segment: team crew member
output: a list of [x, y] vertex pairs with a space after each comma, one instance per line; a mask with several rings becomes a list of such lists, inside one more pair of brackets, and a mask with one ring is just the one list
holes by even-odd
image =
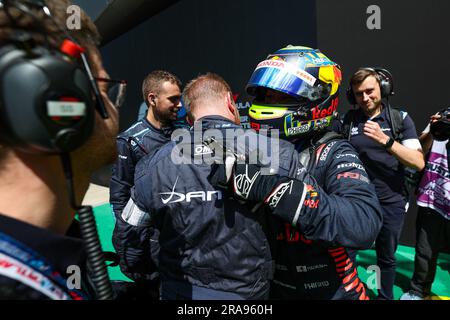
[[[102, 59], [97, 47], [99, 37], [96, 27], [84, 11], [80, 11], [81, 30], [66, 30], [66, 10], [72, 4], [66, 0], [49, 0], [45, 1], [2, 1], [0, 13], [1, 37], [0, 72], [1, 76], [0, 111], [0, 299], [73, 299], [77, 300], [93, 298], [101, 292], [92, 290], [91, 285], [93, 279], [86, 266], [87, 243], [76, 237], [68, 236], [70, 225], [74, 226], [75, 207], [83, 198], [88, 188], [91, 174], [97, 169], [114, 161], [115, 155], [114, 139], [118, 132], [118, 112], [109, 98], [106, 84], [110, 80], [102, 65]], [[103, 286], [101, 298], [107, 298], [111, 290]], [[79, 56], [83, 50], [90, 67], [83, 63]], [[97, 85], [89, 81], [88, 68], [97, 81]], [[75, 182], [73, 188], [66, 188], [66, 178]], [[77, 281], [71, 282], [69, 276], [78, 275]]]
[[357, 152], [366, 169], [371, 182], [375, 185], [376, 193], [383, 209], [383, 226], [376, 240], [377, 264], [381, 270], [381, 287], [377, 294], [380, 299], [393, 299], [393, 289], [395, 278], [396, 261], [395, 254], [408, 207], [408, 202], [404, 179], [404, 170], [406, 166], [420, 171], [424, 166], [424, 159], [413, 121], [407, 113], [390, 108], [388, 104], [382, 103], [382, 98], [387, 98], [393, 91], [392, 75], [383, 69], [361, 68], [352, 75], [348, 92], [350, 102], [359, 106], [359, 108], [348, 112], [343, 119], [343, 129]]
[[[181, 82], [176, 76], [166, 71], [156, 70], [147, 75], [142, 84], [142, 93], [148, 108], [146, 117], [132, 125], [130, 128], [118, 135], [117, 142], [118, 158], [113, 170], [110, 185], [110, 200], [116, 220], [113, 236], [113, 244], [120, 257], [120, 268], [125, 275], [145, 286], [149, 286], [153, 296], [158, 296], [158, 275], [157, 271], [158, 233], [152, 228], [143, 229], [133, 225], [130, 221], [123, 221], [122, 211], [130, 197], [131, 188], [134, 184], [135, 166], [142, 157], [150, 153], [156, 152], [160, 147], [169, 141], [174, 128], [173, 123], [177, 118], [177, 114], [181, 106]], [[148, 241], [149, 236], [152, 240]]]
[[[236, 167], [233, 179], [235, 193], [239, 199], [246, 199], [252, 204], [264, 201], [266, 205], [260, 209], [266, 212], [268, 233], [276, 265], [274, 279], [271, 285], [271, 299], [368, 299], [364, 285], [359, 278], [350, 248], [370, 248], [381, 226], [381, 209], [365, 170], [354, 149], [341, 136], [327, 130], [335, 116], [341, 75], [340, 67], [319, 51], [310, 48], [289, 46], [275, 52], [258, 64], [247, 85], [247, 92], [256, 96], [249, 111], [251, 127], [258, 129], [266, 128], [279, 131], [282, 138], [294, 142], [299, 155], [295, 157], [294, 170], [279, 170], [277, 176], [262, 176], [257, 166]], [[280, 157], [280, 168], [290, 167]], [[288, 176], [295, 179], [280, 178], [280, 176]]]

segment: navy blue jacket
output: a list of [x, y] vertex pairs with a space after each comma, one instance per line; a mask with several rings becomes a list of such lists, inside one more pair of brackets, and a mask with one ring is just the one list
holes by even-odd
[[[159, 256], [162, 279], [186, 280], [195, 285], [239, 294], [244, 298], [255, 298], [264, 296], [271, 273], [270, 266], [271, 255], [268, 249], [266, 235], [271, 239], [273, 256], [276, 261], [276, 271], [273, 286], [282, 286], [281, 293], [273, 289], [274, 297], [317, 298], [354, 298], [364, 297], [364, 288], [355, 274], [356, 269], [343, 246], [355, 248], [369, 248], [373, 243], [381, 225], [381, 210], [373, 188], [353, 148], [343, 140], [333, 141], [328, 147], [322, 146], [316, 162], [314, 153], [309, 175], [301, 163], [302, 158], [291, 143], [280, 140], [278, 174], [298, 178], [310, 185], [310, 191], [315, 190], [315, 198], [277, 217], [250, 212], [252, 208], [235, 201], [228, 193], [215, 190], [209, 183], [208, 178], [211, 168], [208, 164], [192, 164], [192, 159], [210, 152], [199, 143], [190, 143], [191, 155], [183, 154], [189, 162], [176, 164], [180, 150], [188, 150], [183, 142], [167, 144], [151, 157], [143, 158], [136, 170], [134, 200], [141, 210], [150, 213], [151, 220], [161, 232], [160, 238], [161, 250]], [[237, 129], [235, 125], [221, 118], [209, 117], [202, 120], [203, 129]], [[309, 291], [302, 289], [316, 286], [320, 289]], [[304, 246], [300, 239], [304, 239], [308, 246]], [[301, 273], [303, 269], [306, 273], [306, 279]], [[293, 224], [297, 230], [288, 226]]]
[[157, 270], [157, 254], [159, 249], [158, 242], [158, 232], [152, 228], [133, 225], [125, 221], [121, 215], [123, 209], [130, 198], [131, 193], [131, 189], [134, 184], [134, 179], [135, 167], [138, 162], [143, 156], [157, 151], [161, 146], [170, 141], [171, 134], [174, 129], [170, 128], [158, 129], [151, 125], [148, 120], [144, 118], [133, 125], [127, 130], [118, 135], [117, 140], [118, 159], [116, 163], [113, 167], [110, 185], [110, 201], [115, 215], [116, 221], [112, 237], [112, 242], [116, 251], [120, 258], [120, 267], [122, 272], [130, 278], [136, 281], [154, 280], [158, 275]]
[[171, 135], [173, 128], [156, 129], [145, 117], [133, 125], [128, 129], [118, 135], [116, 142], [118, 154], [118, 158], [112, 170], [112, 175], [110, 183], [110, 202], [116, 217], [120, 215], [130, 197], [131, 188], [134, 184], [134, 177], [135, 167], [138, 161], [145, 155], [154, 152], [170, 140]]

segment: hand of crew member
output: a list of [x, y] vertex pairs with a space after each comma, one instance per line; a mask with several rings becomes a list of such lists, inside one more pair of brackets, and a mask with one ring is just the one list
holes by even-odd
[[382, 145], [384, 145], [388, 142], [389, 138], [389, 136], [384, 133], [378, 123], [370, 120], [369, 120], [365, 123], [364, 128], [364, 134], [376, 142]]

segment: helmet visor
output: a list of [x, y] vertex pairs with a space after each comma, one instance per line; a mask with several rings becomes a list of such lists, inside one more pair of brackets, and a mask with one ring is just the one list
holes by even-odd
[[304, 70], [299, 69], [295, 66], [282, 60], [265, 60], [258, 64], [247, 85], [247, 92], [253, 96], [257, 87], [265, 87], [285, 93], [297, 98], [302, 97], [314, 101], [323, 98], [326, 92], [321, 85], [315, 87], [314, 84], [319, 81], [312, 75]]

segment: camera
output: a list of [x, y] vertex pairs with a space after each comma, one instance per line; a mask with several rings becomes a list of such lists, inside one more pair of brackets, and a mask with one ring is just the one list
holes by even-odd
[[430, 132], [435, 140], [440, 141], [444, 141], [450, 138], [450, 107], [447, 108], [443, 110], [442, 110], [437, 114], [441, 116], [441, 118], [437, 121], [433, 122], [430, 127]]

